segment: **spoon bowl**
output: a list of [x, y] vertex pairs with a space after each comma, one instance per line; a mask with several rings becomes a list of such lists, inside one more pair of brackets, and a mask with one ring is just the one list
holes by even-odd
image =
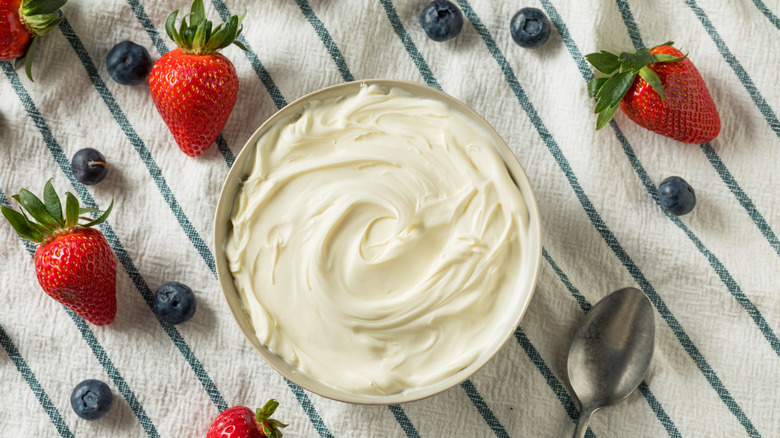
[[615, 291], [597, 303], [585, 317], [574, 336], [569, 350], [567, 363], [569, 380], [580, 405], [580, 415], [574, 437], [584, 437], [590, 416], [597, 409], [620, 402], [633, 392], [642, 381], [652, 359], [655, 338], [654, 311], [651, 303], [643, 292], [635, 288], [628, 287]]

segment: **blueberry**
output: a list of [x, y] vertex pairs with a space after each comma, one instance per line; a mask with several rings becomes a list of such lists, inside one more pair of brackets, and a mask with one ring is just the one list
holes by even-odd
[[113, 80], [122, 85], [137, 85], [143, 82], [149, 74], [153, 64], [149, 54], [145, 48], [130, 41], [124, 41], [115, 45], [109, 52], [106, 59], [106, 66], [109, 74]]
[[108, 385], [98, 380], [91, 379], [80, 382], [74, 389], [71, 395], [70, 401], [73, 409], [80, 418], [88, 420], [96, 420], [105, 416], [112, 407], [113, 399], [112, 393]]
[[692, 187], [683, 179], [676, 176], [664, 179], [658, 189], [659, 199], [662, 206], [671, 213], [678, 216], [687, 214], [693, 209], [696, 203], [695, 193]]
[[460, 10], [454, 4], [449, 1], [443, 0], [435, 0], [424, 8], [420, 16], [420, 24], [428, 36], [435, 41], [440, 42], [448, 40], [458, 35], [463, 26], [463, 16]]
[[86, 185], [93, 185], [98, 183], [104, 179], [108, 172], [108, 166], [104, 157], [101, 153], [94, 149], [90, 148], [85, 148], [76, 152], [72, 158], [71, 167], [72, 172], [76, 179]]
[[513, 17], [510, 24], [510, 32], [513, 39], [518, 45], [524, 48], [537, 48], [543, 45], [549, 39], [551, 28], [550, 21], [542, 11], [536, 8], [526, 7], [518, 11]]
[[155, 314], [161, 321], [173, 324], [177, 324], [185, 322], [192, 318], [197, 308], [197, 303], [196, 298], [191, 288], [179, 282], [168, 282], [161, 285], [154, 294], [153, 301], [153, 310]]

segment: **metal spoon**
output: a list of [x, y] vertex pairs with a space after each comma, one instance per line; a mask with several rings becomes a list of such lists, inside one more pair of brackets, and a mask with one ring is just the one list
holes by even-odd
[[640, 290], [628, 287], [616, 291], [599, 301], [585, 317], [574, 336], [568, 355], [568, 374], [570, 383], [580, 405], [580, 414], [573, 438], [584, 437], [591, 414], [602, 407], [620, 402], [635, 390], [641, 382], [649, 366], [653, 353], [655, 332], [653, 307], [646, 295]]

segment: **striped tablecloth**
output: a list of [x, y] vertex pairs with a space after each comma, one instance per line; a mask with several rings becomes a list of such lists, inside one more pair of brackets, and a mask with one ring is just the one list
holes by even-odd
[[[223, 52], [235, 63], [241, 81], [237, 105], [216, 145], [197, 160], [181, 154], [153, 106], [147, 86], [123, 87], [110, 80], [105, 67], [106, 52], [117, 42], [128, 38], [146, 47], [155, 58], [173, 48], [162, 27], [171, 8], [189, 9], [189, 1], [113, 0], [71, 0], [63, 9], [66, 20], [38, 45], [34, 84], [7, 62], [0, 62], [0, 204], [16, 204], [10, 197], [25, 186], [38, 194], [51, 176], [59, 192], [72, 191], [88, 207], [105, 207], [115, 198], [114, 212], [102, 229], [118, 258], [118, 316], [110, 327], [93, 327], [43, 294], [37, 285], [31, 255], [35, 249], [18, 239], [6, 222], [0, 224], [0, 436], [170, 437], [203, 436], [218, 412], [233, 404], [256, 405], [271, 397], [281, 402], [277, 417], [289, 423], [285, 436], [559, 437], [571, 434], [578, 412], [565, 378], [568, 342], [585, 312], [606, 293], [623, 286], [641, 287], [656, 307], [656, 354], [645, 381], [625, 402], [594, 414], [590, 437], [780, 437], [780, 191], [780, 3], [776, 0], [538, 0], [520, 1], [456, 0], [467, 20], [460, 36], [446, 43], [427, 39], [418, 22], [425, 0], [206, 0], [207, 13], [216, 20], [247, 11], [243, 40], [249, 52], [232, 47]], [[512, 147], [535, 187], [544, 222], [544, 258], [536, 294], [516, 335], [486, 367], [461, 385], [427, 400], [396, 406], [354, 406], [324, 399], [288, 383], [261, 360], [239, 332], [220, 293], [211, 246], [212, 220], [219, 189], [234, 158], [255, 129], [274, 112], [301, 95], [343, 81], [378, 77], [420, 81], [455, 96], [484, 116]], [[688, 53], [708, 84], [724, 124], [715, 142], [686, 146], [639, 128], [622, 115], [599, 133], [584, 84], [594, 75], [582, 55], [601, 49], [620, 51], [671, 40]], [[151, 293], [169, 279], [188, 283], [200, 298], [195, 319], [176, 327], [158, 322], [149, 306]], [[116, 401], [110, 415], [96, 422], [81, 421], [70, 408], [69, 395], [75, 384], [88, 377], [103, 380], [111, 386]], [[524, 5], [542, 8], [553, 22], [553, 34], [543, 49], [523, 50], [511, 41], [509, 18]], [[671, 174], [682, 176], [695, 188], [699, 204], [691, 214], [680, 218], [665, 214], [658, 206], [656, 184]], [[106, 181], [90, 188], [77, 183], [69, 171], [70, 156], [83, 146], [101, 149], [113, 167]]]

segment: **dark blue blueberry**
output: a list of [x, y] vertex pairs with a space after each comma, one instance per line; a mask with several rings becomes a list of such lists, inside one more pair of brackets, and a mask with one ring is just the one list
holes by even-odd
[[153, 301], [153, 310], [156, 315], [161, 321], [173, 324], [177, 324], [185, 322], [192, 318], [197, 308], [197, 301], [192, 289], [185, 285], [178, 282], [168, 282], [161, 285], [154, 294]]
[[112, 393], [108, 385], [103, 382], [98, 380], [91, 379], [83, 381], [76, 386], [72, 392], [70, 401], [73, 409], [80, 418], [88, 420], [96, 420], [106, 415], [112, 407], [113, 399]]
[[693, 209], [696, 203], [695, 193], [692, 187], [683, 179], [676, 176], [664, 179], [658, 189], [659, 198], [661, 205], [671, 213], [678, 216], [687, 214]]
[[537, 48], [543, 45], [549, 39], [551, 28], [550, 21], [542, 11], [535, 8], [528, 7], [520, 10], [513, 17], [510, 24], [510, 32], [513, 39], [519, 46], [526, 48]]
[[98, 183], [105, 178], [108, 172], [108, 166], [105, 159], [101, 153], [94, 149], [90, 148], [85, 148], [76, 152], [73, 157], [71, 164], [71, 170], [76, 179], [86, 185], [93, 185]]
[[426, 6], [423, 10], [420, 17], [420, 24], [428, 36], [435, 41], [440, 42], [448, 40], [457, 36], [462, 29], [463, 25], [463, 16], [460, 10], [454, 4], [449, 1], [443, 0], [435, 0]]
[[109, 74], [113, 80], [122, 85], [137, 85], [143, 82], [149, 74], [153, 64], [150, 56], [148, 52], [145, 48], [130, 41], [124, 41], [115, 45], [109, 52], [106, 59], [106, 66]]

